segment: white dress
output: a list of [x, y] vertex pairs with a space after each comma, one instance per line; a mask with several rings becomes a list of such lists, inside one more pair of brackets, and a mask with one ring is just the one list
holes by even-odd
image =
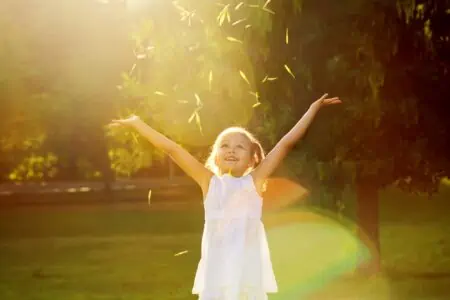
[[252, 176], [249, 174], [242, 177], [234, 177], [230, 175], [225, 175], [221, 177], [214, 175], [211, 179], [204, 203], [205, 215], [205, 221], [201, 247], [201, 257], [196, 274], [192, 293], [200, 295], [199, 300], [267, 300], [267, 293], [277, 293], [277, 285], [273, 271], [264, 227], [261, 221], [262, 209], [262, 199], [256, 191]]

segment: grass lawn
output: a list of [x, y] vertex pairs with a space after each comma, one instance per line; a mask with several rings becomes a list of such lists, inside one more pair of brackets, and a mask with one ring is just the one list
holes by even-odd
[[[200, 242], [203, 219], [202, 209], [199, 203], [175, 208], [157, 203], [149, 209], [144, 199], [143, 203], [111, 205], [54, 205], [0, 209], [0, 300], [52, 299], [76, 300], [91, 299], [168, 299], [197, 299], [190, 294], [197, 264], [200, 254]], [[406, 196], [396, 191], [389, 191], [382, 194], [382, 254], [385, 271], [379, 276], [372, 278], [364, 278], [348, 275], [348, 271], [355, 265], [360, 249], [352, 235], [342, 227], [333, 222], [328, 222], [305, 209], [296, 211], [293, 218], [287, 218], [293, 212], [269, 213], [265, 216], [274, 267], [281, 293], [268, 299], [311, 299], [315, 300], [334, 299], [393, 299], [406, 300], [425, 299], [450, 299], [450, 226], [448, 193], [444, 192], [435, 199]]]

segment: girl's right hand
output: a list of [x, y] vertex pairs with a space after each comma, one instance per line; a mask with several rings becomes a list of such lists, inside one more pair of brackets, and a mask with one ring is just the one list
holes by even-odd
[[118, 119], [112, 120], [112, 121], [109, 126], [113, 127], [122, 125], [123, 126], [128, 126], [133, 127], [141, 120], [138, 116], [134, 115], [131, 115], [131, 116], [125, 119]]

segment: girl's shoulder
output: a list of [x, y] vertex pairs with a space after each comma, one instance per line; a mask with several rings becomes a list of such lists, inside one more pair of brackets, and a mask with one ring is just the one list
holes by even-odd
[[215, 177], [218, 177], [212, 172], [210, 172], [206, 178], [201, 186], [202, 193], [203, 195], [203, 199], [205, 200], [208, 194], [210, 189], [211, 189], [212, 182], [213, 182]]

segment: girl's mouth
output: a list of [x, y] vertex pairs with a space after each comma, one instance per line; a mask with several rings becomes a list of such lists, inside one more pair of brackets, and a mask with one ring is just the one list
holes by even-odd
[[226, 157], [225, 160], [226, 161], [231, 162], [235, 162], [239, 160], [235, 157]]

